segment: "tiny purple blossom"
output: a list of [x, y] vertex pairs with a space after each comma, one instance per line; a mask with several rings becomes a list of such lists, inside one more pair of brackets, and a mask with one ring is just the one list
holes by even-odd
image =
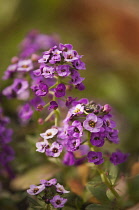
[[102, 158], [102, 154], [103, 153], [99, 152], [90, 151], [87, 156], [88, 157], [88, 161], [95, 164], [96, 165], [102, 164], [104, 161], [103, 156]]
[[73, 152], [66, 152], [65, 156], [64, 154], [63, 163], [66, 165], [71, 166], [75, 164], [75, 158]]
[[71, 75], [70, 74], [70, 66], [68, 65], [60, 65], [56, 67], [56, 72], [57, 72], [59, 76], [64, 77]]
[[65, 96], [66, 86], [65, 85], [61, 83], [62, 84], [56, 85], [58, 86], [54, 89], [55, 93], [56, 98], [57, 97], [61, 97]]
[[57, 143], [58, 142], [53, 142], [49, 150], [49, 153], [47, 154], [48, 156], [57, 157], [60, 155], [63, 149], [63, 146]]
[[41, 66], [40, 67], [42, 74], [41, 75], [45, 77], [43, 78], [53, 78], [54, 77], [54, 73], [55, 71], [54, 67], [50, 66], [43, 66], [45, 65]]
[[91, 135], [91, 139], [90, 140], [91, 144], [98, 147], [102, 147], [104, 145], [104, 141], [105, 135], [104, 133], [92, 133]]
[[85, 65], [84, 61], [83, 63], [80, 59], [73, 61], [73, 65], [76, 69], [81, 70], [85, 70], [86, 69]]
[[37, 148], [36, 151], [43, 153], [47, 151], [47, 148], [48, 150], [50, 146], [49, 145], [48, 141], [46, 140], [45, 140], [41, 142], [37, 142], [36, 145]]
[[45, 133], [41, 133], [40, 136], [46, 140], [49, 139], [53, 138], [58, 132], [58, 129], [56, 128], [52, 128], [47, 130], [46, 129]]
[[80, 138], [76, 138], [72, 139], [69, 138], [69, 139], [67, 143], [67, 150], [72, 152], [78, 150], [81, 143], [81, 139]]
[[57, 181], [58, 180], [54, 178], [48, 181], [46, 180], [40, 180], [40, 183], [46, 185], [44, 186], [49, 187], [53, 185], [56, 185]]
[[73, 137], [77, 137], [77, 138], [82, 136], [83, 134], [83, 128], [81, 124], [81, 122], [75, 120], [72, 124], [72, 126], [69, 126], [68, 131], [67, 131], [69, 135]]
[[77, 52], [78, 51], [72, 50], [67, 50], [69, 51], [65, 51], [63, 52], [64, 60], [68, 62], [72, 62], [76, 60], [77, 60], [83, 56], [79, 56]]
[[18, 62], [17, 71], [19, 71], [22, 72], [20, 71], [27, 72], [33, 69], [33, 65], [31, 60], [29, 59], [27, 60], [21, 60]]
[[30, 185], [30, 189], [27, 190], [27, 194], [28, 193], [31, 195], [36, 195], [43, 191], [45, 189], [45, 185], [43, 184], [38, 186], [34, 185]]
[[42, 82], [38, 85], [38, 88], [35, 93], [37, 96], [43, 96], [47, 95], [48, 91], [48, 86]]
[[59, 47], [59, 49], [63, 51], [66, 51], [74, 49], [72, 48], [74, 47], [70, 44], [61, 44], [60, 42]]
[[58, 182], [56, 185], [56, 191], [62, 194], [67, 193], [71, 192], [66, 190], [65, 190], [63, 185], [60, 185]]
[[33, 111], [29, 104], [27, 104], [23, 105], [23, 106], [19, 108], [19, 113], [18, 114], [21, 121], [25, 122], [29, 120], [33, 114]]
[[83, 125], [85, 129], [90, 131], [91, 132], [96, 133], [100, 131], [103, 124], [103, 123], [102, 119], [98, 118], [95, 114], [91, 113], [92, 114], [88, 114], [85, 121], [84, 120]]
[[4, 73], [4, 76], [1, 78], [4, 80], [8, 80], [6, 79], [12, 78], [17, 69], [17, 64], [13, 64], [9, 65], [7, 69]]
[[108, 136], [106, 136], [109, 141], [114, 143], [117, 144], [118, 144], [120, 140], [119, 139], [118, 135], [119, 131], [111, 128], [109, 128], [107, 135]]
[[71, 84], [77, 85], [81, 83], [82, 83], [82, 82], [85, 78], [80, 77], [80, 75], [78, 71], [76, 70], [72, 70], [72, 74], [71, 75], [72, 79], [71, 80]]
[[56, 101], [51, 101], [50, 103], [50, 107], [49, 105], [48, 110], [54, 109], [55, 111], [58, 107], [58, 105]]
[[72, 104], [77, 98], [73, 98], [69, 96], [70, 97], [67, 97], [65, 105], [68, 107], [70, 107]]
[[110, 161], [112, 163], [115, 165], [121, 164], [122, 163], [126, 161], [129, 155], [129, 153], [124, 153], [126, 154], [123, 153], [119, 150], [117, 150], [117, 151], [111, 154]]
[[54, 198], [50, 200], [50, 202], [54, 207], [55, 208], [60, 208], [64, 207], [64, 205], [67, 201], [67, 199], [63, 198], [58, 195], [56, 195], [53, 197]]

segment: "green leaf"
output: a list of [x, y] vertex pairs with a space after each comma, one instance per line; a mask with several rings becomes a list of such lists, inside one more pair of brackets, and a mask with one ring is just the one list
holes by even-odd
[[112, 185], [114, 185], [116, 181], [118, 173], [118, 169], [115, 165], [111, 164], [109, 173], [110, 179], [112, 183]]
[[33, 198], [29, 196], [28, 199], [29, 204], [35, 206], [40, 206], [38, 207], [42, 206]]
[[129, 180], [128, 184], [129, 194], [131, 199], [137, 202], [139, 201], [139, 175], [137, 175], [137, 176]]
[[92, 209], [97, 210], [110, 210], [112, 209], [108, 206], [104, 206], [97, 204], [90, 204], [92, 205], [88, 205], [85, 209], [86, 210], [94, 210]]
[[96, 199], [103, 203], [109, 203], [110, 202], [107, 196], [106, 195], [106, 188], [105, 184], [101, 183], [103, 184], [97, 186], [87, 185], [87, 187], [89, 190], [93, 195]]

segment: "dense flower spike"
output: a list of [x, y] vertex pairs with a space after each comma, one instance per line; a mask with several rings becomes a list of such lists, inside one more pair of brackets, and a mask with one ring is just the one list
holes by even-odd
[[[65, 194], [69, 193], [70, 191], [65, 190], [63, 185], [57, 183], [57, 179], [53, 178], [55, 179], [47, 180], [40, 180], [40, 185], [36, 186], [37, 185], [30, 185], [30, 189], [27, 190], [27, 193], [31, 195], [36, 195], [36, 196], [42, 193], [41, 196], [43, 193], [43, 197], [42, 195], [41, 198], [45, 203], [51, 204], [54, 208], [60, 208], [64, 207], [64, 206], [67, 201], [67, 199], [63, 198], [62, 195]], [[58, 195], [59, 194], [61, 195]]]

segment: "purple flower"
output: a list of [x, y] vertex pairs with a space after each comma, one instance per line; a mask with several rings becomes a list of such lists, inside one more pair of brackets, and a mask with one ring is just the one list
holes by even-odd
[[47, 151], [50, 147], [48, 142], [49, 141], [45, 140], [41, 142], [37, 142], [36, 145], [37, 148], [36, 151], [43, 153]]
[[81, 81], [81, 83], [76, 85], [75, 88], [81, 91], [85, 90], [85, 87], [83, 83]]
[[70, 66], [68, 65], [60, 65], [56, 67], [56, 70], [59, 76], [64, 77], [71, 75], [70, 74]]
[[[61, 53], [63, 52], [57, 49], [54, 49], [52, 53], [52, 56], [50, 60], [48, 61], [52, 64], [56, 64], [54, 63], [61, 61]], [[54, 47], [53, 46], [53, 48], [54, 48]]]
[[77, 60], [83, 56], [79, 56], [77, 52], [78, 51], [73, 50], [69, 50], [67, 51], [63, 51], [64, 60], [68, 62], [72, 62], [76, 60]]
[[118, 134], [119, 131], [111, 128], [109, 128], [106, 138], [111, 142], [116, 143], [114, 144], [118, 144], [120, 140], [119, 141]]
[[58, 129], [56, 128], [52, 128], [47, 130], [46, 129], [45, 133], [41, 133], [40, 136], [46, 140], [49, 139], [53, 138], [58, 132]]
[[91, 144], [98, 147], [102, 147], [104, 145], [104, 141], [105, 135], [104, 133], [92, 133], [91, 135], [91, 139], [90, 140]]
[[56, 142], [55, 142], [53, 143], [52, 144], [49, 150], [49, 153], [47, 154], [48, 156], [57, 157], [61, 154], [63, 148], [64, 147]]
[[125, 153], [123, 153], [119, 150], [117, 150], [117, 151], [111, 154], [110, 161], [112, 163], [115, 165], [121, 164], [122, 163], [126, 161], [129, 155], [129, 153], [123, 154]]
[[50, 200], [50, 202], [54, 207], [55, 208], [60, 208], [64, 207], [64, 205], [67, 201], [67, 199], [63, 198], [58, 195], [57, 195], [53, 197], [54, 198]]
[[79, 70], [85, 70], [86, 69], [85, 65], [84, 61], [83, 63], [80, 59], [73, 61], [73, 63], [72, 63], [75, 68]]
[[4, 73], [4, 76], [1, 78], [4, 80], [8, 80], [6, 79], [12, 78], [17, 69], [17, 64], [13, 64], [9, 65], [7, 69]]
[[4, 95], [10, 98], [19, 96], [20, 95], [24, 93], [28, 87], [29, 86], [27, 81], [22, 79], [15, 79], [12, 85], [7, 87], [2, 91], [3, 95]]
[[102, 109], [103, 113], [104, 113], [108, 114], [111, 110], [111, 106], [109, 104], [105, 104]]
[[94, 114], [92, 113], [90, 114], [88, 114], [85, 121], [83, 123], [84, 128], [89, 131], [95, 133], [99, 132], [100, 131], [103, 124], [103, 121]]
[[109, 115], [104, 115], [103, 120], [104, 126], [108, 127], [105, 129], [110, 130], [107, 128], [115, 128], [116, 127], [116, 123], [115, 122], [111, 120]]
[[30, 185], [30, 189], [27, 190], [27, 193], [31, 195], [36, 195], [43, 191], [45, 189], [45, 185], [43, 184], [38, 186], [34, 185]]
[[39, 107], [43, 107], [45, 104], [45, 103], [42, 99], [41, 97], [37, 96], [31, 100], [30, 103], [31, 105], [35, 107], [36, 110], [40, 110]]
[[64, 154], [63, 163], [66, 165], [71, 166], [75, 164], [75, 158], [73, 152], [66, 152], [65, 156]]
[[65, 190], [62, 184], [61, 186], [58, 182], [56, 185], [56, 191], [62, 194], [67, 193], [71, 192], [66, 190]]
[[82, 136], [83, 134], [83, 128], [81, 124], [81, 122], [75, 120], [72, 124], [72, 126], [69, 126], [68, 131], [67, 132], [69, 136], [76, 137], [77, 138]]
[[65, 51], [72, 50], [73, 46], [70, 44], [61, 44], [60, 42], [59, 47], [59, 49], [63, 51]]
[[55, 93], [56, 98], [57, 97], [61, 97], [65, 96], [66, 86], [65, 85], [61, 83], [62, 84], [56, 85], [58, 86], [54, 89]]
[[71, 111], [72, 115], [83, 114], [84, 108], [84, 106], [80, 104], [77, 104], [76, 106], [71, 109]]
[[18, 62], [17, 71], [19, 71], [22, 72], [20, 71], [27, 72], [33, 69], [33, 65], [31, 60], [29, 59], [27, 60], [21, 60]]
[[50, 107], [49, 105], [48, 110], [54, 109], [55, 111], [58, 107], [58, 105], [56, 101], [51, 101], [50, 103]]
[[46, 185], [44, 186], [49, 187], [53, 185], [56, 185], [57, 181], [57, 179], [53, 178], [55, 179], [48, 180], [50, 181], [44, 180], [40, 180], [40, 183]]
[[81, 139], [80, 138], [76, 138], [72, 139], [74, 138], [70, 139], [69, 137], [69, 139], [66, 146], [68, 151], [72, 151], [71, 152], [78, 150], [81, 143]]
[[66, 100], [65, 106], [66, 105], [68, 107], [70, 107], [72, 105], [72, 101], [73, 102], [78, 98], [73, 98], [69, 96]]
[[40, 66], [40, 67], [42, 74], [41, 75], [45, 77], [43, 78], [53, 78], [54, 77], [54, 73], [55, 71], [54, 67], [50, 66], [45, 66], [44, 65]]
[[71, 75], [72, 79], [71, 80], [71, 84], [77, 85], [81, 83], [82, 83], [82, 82], [85, 78], [80, 77], [80, 74], [76, 71], [78, 70], [72, 70], [72, 74]]
[[48, 92], [48, 86], [42, 82], [40, 82], [36, 85], [34, 85], [31, 87], [33, 91], [34, 91], [37, 96], [46, 96]]
[[20, 108], [18, 113], [19, 117], [23, 123], [24, 122], [25, 122], [29, 120], [33, 114], [33, 111], [29, 104], [26, 104], [21, 107]]
[[99, 152], [90, 151], [87, 156], [89, 162], [94, 163], [96, 165], [102, 164], [104, 161], [103, 156], [102, 158], [102, 154], [103, 153]]

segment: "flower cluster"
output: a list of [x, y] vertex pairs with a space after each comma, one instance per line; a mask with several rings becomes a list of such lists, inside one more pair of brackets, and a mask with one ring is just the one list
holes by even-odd
[[[112, 114], [110, 114], [111, 108], [108, 104], [102, 106], [92, 101], [90, 102], [85, 98], [78, 101], [73, 100], [71, 104], [72, 106], [63, 122], [63, 128], [55, 128], [49, 129], [44, 133], [39, 135], [44, 138], [44, 141], [36, 143], [38, 153], [39, 152], [44, 152], [48, 156], [58, 157], [61, 153], [63, 148], [66, 152], [64, 157], [63, 162], [68, 165], [75, 165], [76, 161], [74, 154], [78, 149], [80, 151], [82, 146], [88, 145], [91, 151], [87, 149], [85, 154], [88, 161], [97, 165], [104, 163], [104, 158], [102, 152], [98, 151], [98, 149], [95, 152], [95, 148], [100, 148], [104, 145], [106, 141], [112, 143], [117, 144], [119, 143], [118, 130], [114, 127], [116, 127], [116, 123], [112, 119]], [[128, 158], [128, 154], [124, 154], [119, 151], [111, 154], [109, 159], [114, 165], [119, 164], [123, 162]], [[48, 143], [49, 138], [53, 144]], [[84, 157], [81, 162], [85, 160]]]
[[[4, 89], [1, 93], [9, 99], [14, 98], [16, 98], [23, 101], [23, 105], [22, 106], [21, 104], [19, 108], [17, 108], [20, 121], [24, 123], [26, 122], [27, 123], [31, 117], [33, 113], [32, 107], [33, 108], [37, 109], [38, 105], [42, 105], [42, 106], [46, 103], [39, 97], [45, 95], [43, 91], [44, 91], [48, 92], [47, 87], [47, 85], [40, 85], [40, 88], [44, 94], [38, 94], [40, 96], [36, 97], [34, 95], [32, 99], [32, 92], [30, 87], [34, 84], [33, 83], [39, 79], [35, 77], [33, 73], [33, 70], [39, 68], [38, 60], [40, 57], [40, 53], [43, 51], [48, 49], [53, 46], [58, 44], [57, 40], [52, 36], [39, 33], [35, 31], [31, 31], [25, 38], [21, 44], [21, 51], [19, 55], [14, 57], [11, 59], [11, 63], [8, 67], [7, 69], [4, 73], [3, 80], [5, 80], [10, 79], [12, 84]], [[54, 82], [52, 81], [51, 80], [50, 85]]]
[[[43, 55], [38, 61], [40, 65], [39, 69], [33, 71], [34, 76], [38, 77], [37, 78], [36, 83], [31, 87], [37, 96], [45, 96], [47, 95], [49, 91], [47, 90], [51, 90], [51, 95], [52, 93], [55, 97], [60, 98], [66, 95], [66, 85], [68, 85], [72, 88], [74, 85], [78, 90], [83, 90], [84, 86], [82, 82], [85, 78], [80, 77], [79, 70], [81, 70], [85, 69], [85, 63], [81, 61], [82, 56], [81, 56], [76, 52], [78, 51], [73, 50], [73, 46], [69, 44], [59, 44], [59, 46], [55, 46], [49, 50], [44, 52]], [[52, 85], [54, 86], [50, 86], [50, 81], [54, 82], [54, 78], [58, 80]], [[67, 78], [70, 81], [63, 81]]]
[[11, 169], [9, 165], [9, 162], [13, 160], [14, 158], [14, 152], [13, 148], [8, 144], [11, 142], [12, 138], [13, 131], [12, 129], [7, 127], [8, 123], [9, 125], [10, 120], [9, 118], [4, 116], [3, 113], [3, 111], [1, 107], [0, 108], [0, 166], [1, 164], [0, 172], [1, 174], [4, 170], [8, 173], [11, 178], [13, 177], [13, 174]]
[[67, 199], [62, 197], [61, 195], [63, 195], [67, 193], [69, 193], [69, 191], [65, 190], [63, 186], [64, 185], [60, 185], [55, 178], [48, 181], [46, 180], [40, 180], [40, 185], [36, 186], [37, 185], [30, 185], [30, 189], [27, 190], [27, 192], [31, 195], [40, 195], [42, 200], [47, 204], [51, 204], [54, 208], [60, 208], [64, 207], [64, 205], [67, 201]]

